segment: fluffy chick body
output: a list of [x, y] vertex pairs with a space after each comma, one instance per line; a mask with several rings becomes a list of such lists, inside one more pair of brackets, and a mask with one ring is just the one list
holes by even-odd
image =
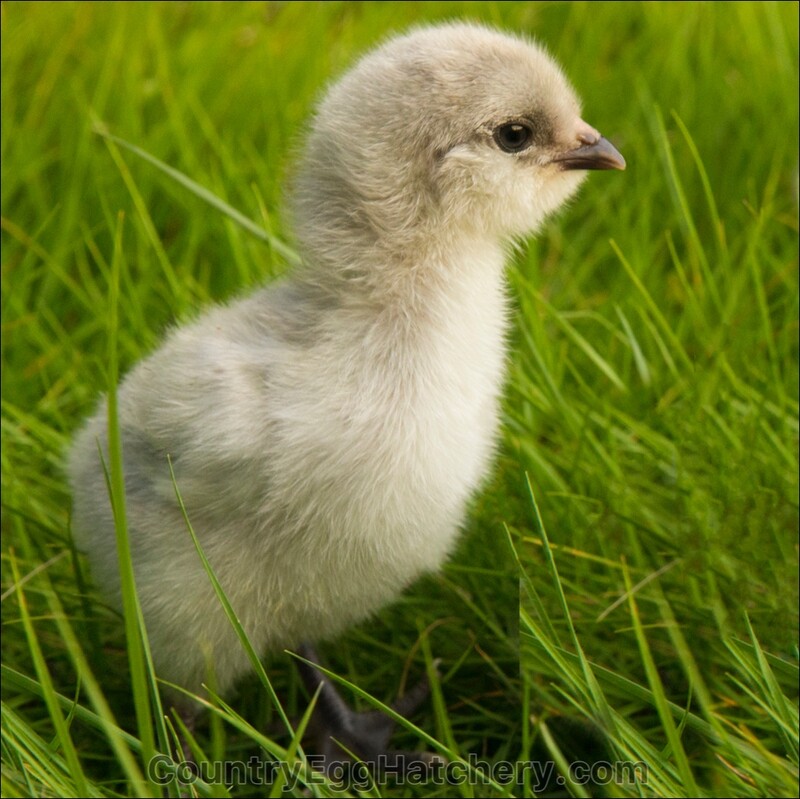
[[[331, 88], [316, 116], [294, 190], [296, 231], [304, 263], [288, 279], [226, 306], [212, 308], [192, 324], [173, 330], [161, 348], [133, 369], [118, 389], [127, 510], [137, 586], [158, 673], [166, 679], [198, 692], [210, 658], [223, 693], [250, 667], [197, 556], [178, 506], [166, 459], [169, 454], [183, 500], [199, 540], [254, 645], [264, 652], [334, 635], [388, 603], [422, 573], [437, 569], [452, 551], [467, 502], [488, 469], [495, 444], [503, 373], [507, 314], [503, 270], [508, 240], [532, 230], [575, 191], [584, 173], [560, 169], [552, 158], [582, 142], [578, 102], [560, 71], [540, 49], [524, 41], [476, 26], [452, 25], [412, 32], [375, 50]], [[105, 401], [76, 437], [69, 460], [77, 541], [90, 557], [96, 581], [114, 598], [120, 594], [114, 524], [97, 445], [107, 454]], [[497, 125], [512, 119], [528, 119], [536, 144], [520, 155], [501, 151], [492, 137]]]

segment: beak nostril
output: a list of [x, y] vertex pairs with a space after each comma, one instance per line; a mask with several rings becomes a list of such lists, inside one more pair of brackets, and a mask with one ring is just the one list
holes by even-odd
[[581, 119], [579, 119], [577, 123], [576, 138], [583, 145], [591, 145], [597, 143], [601, 137], [601, 133]]

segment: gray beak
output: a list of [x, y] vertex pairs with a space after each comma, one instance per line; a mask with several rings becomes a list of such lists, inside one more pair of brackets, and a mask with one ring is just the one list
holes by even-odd
[[553, 162], [558, 163], [563, 170], [605, 170], [614, 169], [623, 170], [627, 167], [625, 160], [616, 148], [604, 137], [600, 137], [595, 141], [584, 144], [578, 148], [567, 151], [553, 158]]

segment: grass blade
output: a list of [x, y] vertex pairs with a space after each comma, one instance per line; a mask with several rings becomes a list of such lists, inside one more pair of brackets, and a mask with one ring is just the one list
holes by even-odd
[[102, 123], [96, 122], [94, 131], [104, 138], [132, 152], [160, 170], [199, 198], [224, 214], [257, 238], [265, 242], [290, 263], [299, 263], [300, 259], [297, 253], [278, 238], [248, 218], [210, 191], [175, 168], [170, 166], [141, 148], [127, 141], [108, 132]]

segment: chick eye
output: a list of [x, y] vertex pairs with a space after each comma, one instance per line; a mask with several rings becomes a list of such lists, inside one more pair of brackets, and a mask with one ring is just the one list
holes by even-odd
[[515, 122], [505, 124], [498, 127], [494, 130], [493, 135], [495, 141], [502, 150], [509, 153], [517, 153], [529, 147], [533, 137], [533, 133], [530, 127], [522, 123]]

